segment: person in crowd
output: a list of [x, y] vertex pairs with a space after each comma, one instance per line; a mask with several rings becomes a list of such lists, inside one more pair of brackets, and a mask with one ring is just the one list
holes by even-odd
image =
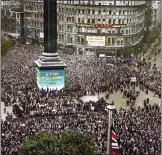
[[[115, 127], [117, 129], [117, 133], [120, 149], [123, 155], [159, 155], [161, 147], [160, 134], [160, 128], [161, 124], [160, 120], [160, 107], [156, 105], [150, 105], [148, 101], [144, 101], [144, 107], [135, 108], [135, 102], [141, 91], [152, 91], [161, 98], [161, 74], [157, 74], [157, 70], [152, 71], [149, 63], [134, 58], [115, 58], [108, 60], [102, 60], [96, 57], [91, 58], [82, 56], [76, 56], [61, 54], [61, 56], [67, 65], [65, 77], [66, 81], [65, 87], [61, 90], [38, 90], [36, 83], [36, 67], [34, 62], [42, 52], [42, 49], [36, 46], [15, 44], [13, 48], [7, 53], [6, 57], [2, 57], [1, 83], [3, 92], [1, 98], [4, 103], [5, 107], [9, 106], [13, 106], [13, 110], [12, 114], [7, 113], [6, 119], [2, 121], [1, 127], [2, 133], [2, 155], [17, 155], [18, 148], [21, 146], [22, 142], [27, 141], [29, 137], [34, 135], [39, 132], [44, 131], [53, 132], [57, 134], [66, 129], [78, 130], [81, 132], [90, 134], [93, 138], [94, 146], [102, 151], [104, 155], [106, 149], [107, 135], [107, 123], [108, 117], [106, 107], [108, 104], [103, 97], [96, 102], [90, 101], [85, 103], [79, 99], [84, 95], [94, 95], [106, 92], [106, 98], [110, 98], [110, 95], [115, 92], [120, 91], [124, 98], [127, 98], [127, 105], [130, 105], [130, 109], [126, 110], [122, 109], [122, 108], [114, 113]], [[131, 81], [132, 76], [137, 78], [135, 83]], [[114, 105], [114, 100], [109, 104]]]

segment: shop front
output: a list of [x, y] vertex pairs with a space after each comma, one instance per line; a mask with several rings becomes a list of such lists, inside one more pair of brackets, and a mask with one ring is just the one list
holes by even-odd
[[96, 49], [96, 54], [98, 58], [100, 55], [105, 55], [105, 57], [109, 57], [108, 56], [112, 57], [116, 56], [116, 54], [117, 50], [115, 49], [110, 49], [103, 48], [99, 49]]

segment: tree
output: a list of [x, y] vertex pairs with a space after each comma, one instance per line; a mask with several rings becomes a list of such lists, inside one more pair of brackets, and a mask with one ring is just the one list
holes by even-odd
[[61, 144], [62, 145], [60, 145], [62, 149], [60, 150], [64, 151], [60, 154], [65, 155], [65, 154], [68, 155], [100, 155], [99, 151], [98, 153], [97, 151], [93, 146], [93, 144], [90, 136], [86, 135], [85, 134], [72, 131], [66, 131], [68, 132], [63, 132], [61, 135], [61, 141], [60, 139]]
[[6, 55], [7, 51], [11, 48], [12, 44], [11, 40], [8, 39], [4, 37], [1, 37], [1, 45], [2, 43], [1, 50], [1, 55], [4, 56]]
[[145, 12], [145, 24], [146, 32], [150, 30], [149, 29], [152, 24], [152, 14], [153, 16], [152, 11], [152, 3], [151, 5], [152, 2], [151, 1], [147, 1], [146, 3]]
[[120, 49], [120, 54], [124, 56], [125, 57], [126, 56], [130, 56], [133, 52], [134, 54], [134, 47], [132, 46], [126, 46]]
[[147, 40], [147, 44], [150, 45], [152, 44], [150, 43], [154, 43], [157, 38], [159, 37], [160, 33], [160, 29], [157, 28], [159, 27], [155, 27], [155, 29], [154, 27], [152, 31], [150, 31], [150, 33], [148, 35]]
[[28, 140], [28, 142], [24, 143], [21, 147], [19, 151], [19, 154], [22, 155], [101, 155], [101, 153], [94, 148], [93, 145], [92, 141], [90, 136], [76, 132], [68, 130], [69, 131], [64, 131], [64, 132], [58, 135], [51, 133], [41, 133], [36, 136], [35, 137]]
[[152, 24], [152, 8], [151, 1], [146, 1], [145, 16], [145, 24], [144, 22], [145, 27], [144, 34], [144, 38], [143, 39], [144, 43], [147, 43], [147, 37], [150, 32], [150, 28]]

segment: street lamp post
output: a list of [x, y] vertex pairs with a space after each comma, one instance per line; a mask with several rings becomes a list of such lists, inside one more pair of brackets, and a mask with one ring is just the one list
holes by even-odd
[[111, 133], [110, 129], [111, 131], [112, 119], [112, 114], [113, 110], [114, 110], [117, 108], [113, 105], [109, 105], [107, 106], [108, 112], [108, 120], [107, 135], [107, 144], [106, 155], [111, 155], [111, 147], [110, 149], [111, 145]]

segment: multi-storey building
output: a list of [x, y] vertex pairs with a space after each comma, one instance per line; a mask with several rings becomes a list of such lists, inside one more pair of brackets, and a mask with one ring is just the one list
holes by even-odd
[[161, 6], [159, 5], [161, 5], [159, 0], [153, 0], [151, 3], [152, 14], [151, 12], [152, 17], [151, 19], [152, 19], [151, 23], [152, 22], [151, 28], [156, 27], [159, 23], [160, 25], [161, 17], [161, 13], [160, 9], [161, 11]]
[[69, 45], [75, 47], [78, 54], [86, 54], [94, 52], [101, 53], [113, 54], [122, 47], [126, 46], [135, 45], [139, 43], [143, 36], [145, 15], [145, 1], [85, 1], [67, 1], [59, 1], [58, 10], [58, 42], [63, 44]]
[[[58, 42], [59, 46], [68, 47], [64, 50], [67, 51], [71, 50], [77, 54], [85, 54], [83, 55], [98, 53], [106, 53], [109, 55], [114, 55], [119, 48], [126, 46], [130, 46], [135, 45], [139, 43], [143, 36], [144, 25], [145, 17], [145, 13], [146, 1], [117, 1], [91, 0], [66, 0], [58, 0], [58, 7], [57, 5], [58, 13]], [[43, 45], [43, 0], [23, 0], [24, 7], [24, 26], [25, 36], [29, 42], [38, 42]]]
[[43, 9], [43, 0], [24, 0], [24, 27], [25, 35], [27, 39], [28, 42], [36, 42], [42, 44], [43, 44], [43, 36], [41, 35], [43, 32], [43, 12], [44, 14]]
[[22, 3], [21, 3], [17, 1], [7, 1], [9, 0], [5, 1], [5, 0], [0, 4], [2, 4], [1, 15], [1, 29], [3, 33], [4, 31], [4, 34], [16, 39], [20, 37], [18, 36], [23, 36], [24, 31], [23, 28], [23, 24], [24, 26], [23, 21], [24, 23], [23, 16], [23, 7]]

